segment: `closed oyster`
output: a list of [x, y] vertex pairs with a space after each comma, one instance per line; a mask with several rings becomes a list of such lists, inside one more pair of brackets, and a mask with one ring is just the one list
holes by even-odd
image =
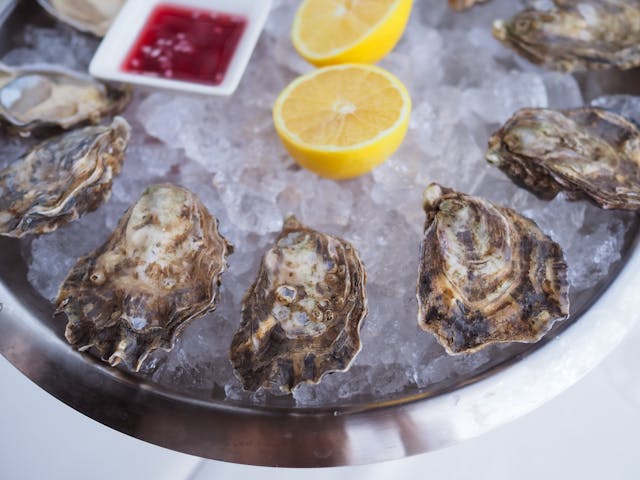
[[498, 20], [494, 24], [493, 33], [497, 39], [530, 61], [548, 68], [571, 72], [575, 71], [616, 67], [623, 70], [640, 66], [640, 0], [553, 0], [554, 7], [547, 10], [526, 9], [507, 21]]
[[216, 309], [221, 274], [227, 269], [226, 258], [233, 248], [218, 231], [217, 221], [195, 195], [186, 189], [168, 184], [150, 186], [137, 202], [124, 214], [112, 235], [100, 248], [79, 260], [63, 283], [57, 298], [57, 313], [64, 312], [69, 317], [65, 335], [70, 344], [82, 351], [93, 348], [100, 358], [114, 366], [122, 362], [133, 371], [138, 371], [148, 354], [157, 349], [171, 350], [176, 337], [192, 320]]
[[318, 383], [326, 372], [346, 371], [361, 348], [359, 332], [361, 323], [366, 314], [365, 270], [354, 247], [342, 239], [315, 231], [304, 226], [294, 217], [289, 217], [276, 243], [264, 256], [256, 280], [244, 297], [242, 309], [242, 322], [231, 343], [230, 356], [236, 374], [247, 390], [256, 390], [262, 387], [275, 392], [289, 392], [301, 383]]
[[418, 322], [422, 329], [433, 333], [440, 344], [451, 354], [474, 352], [490, 344], [500, 342], [536, 342], [549, 330], [555, 321], [567, 318], [569, 310], [567, 268], [560, 246], [542, 233], [535, 223], [510, 209], [498, 206], [482, 199], [466, 195], [431, 183], [424, 192], [424, 208], [427, 216], [421, 249], [417, 293], [419, 307]]
[[130, 95], [129, 89], [121, 89], [107, 86], [89, 76], [60, 67], [51, 65], [35, 65], [13, 68], [0, 63], [0, 119], [12, 129], [24, 135], [37, 128], [55, 126], [67, 129], [80, 123], [88, 121], [96, 123], [103, 117], [121, 111], [129, 101]]
[[120, 172], [130, 135], [130, 126], [122, 117], [116, 117], [110, 125], [87, 127], [71, 131], [45, 141], [32, 149], [22, 157], [0, 172], [0, 235], [19, 237], [29, 234], [40, 234], [50, 232], [90, 211], [97, 209], [110, 195], [113, 176]]
[[521, 109], [498, 131], [490, 139], [487, 160], [496, 165], [517, 184], [526, 188], [542, 198], [550, 199], [565, 190], [572, 199], [587, 197], [603, 209], [640, 210], [640, 132], [635, 124], [616, 114], [599, 108], [580, 108], [571, 110], [559, 111], [547, 109]]
[[89, 32], [99, 37], [104, 36], [116, 16], [124, 4], [126, 0], [38, 0], [38, 3], [53, 16], [62, 21], [81, 31]]
[[449, 4], [453, 10], [462, 11], [468, 9], [477, 4], [484, 3], [489, 0], [449, 0]]

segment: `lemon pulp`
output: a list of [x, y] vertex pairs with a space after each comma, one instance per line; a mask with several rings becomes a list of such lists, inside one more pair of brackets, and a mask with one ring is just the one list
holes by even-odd
[[369, 65], [344, 65], [322, 68], [295, 80], [281, 93], [275, 104], [273, 113], [276, 129], [289, 153], [303, 166], [321, 175], [332, 178], [348, 178], [367, 172], [383, 161], [397, 149], [406, 134], [411, 103], [407, 90], [396, 77], [381, 68]]

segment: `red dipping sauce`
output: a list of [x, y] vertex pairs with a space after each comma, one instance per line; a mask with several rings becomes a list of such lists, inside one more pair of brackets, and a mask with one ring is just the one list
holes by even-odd
[[132, 72], [172, 79], [215, 85], [219, 85], [223, 80], [229, 65], [247, 24], [247, 19], [242, 16], [167, 4], [160, 4], [152, 11], [144, 27], [120, 68], [126, 72]]

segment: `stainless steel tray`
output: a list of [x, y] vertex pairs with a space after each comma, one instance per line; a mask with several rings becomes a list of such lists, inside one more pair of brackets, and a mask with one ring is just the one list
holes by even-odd
[[[573, 301], [573, 319], [563, 323], [541, 342], [523, 348], [517, 356], [455, 383], [443, 383], [427, 389], [413, 389], [385, 399], [361, 398], [358, 403], [340, 404], [331, 408], [294, 408], [285, 400], [267, 407], [250, 406], [224, 401], [222, 394], [207, 400], [181, 394], [110, 368], [88, 356], [74, 351], [63, 339], [64, 322], [52, 320], [53, 308], [27, 282], [27, 270], [17, 241], [0, 238], [0, 353], [38, 385], [73, 408], [110, 427], [143, 440], [176, 450], [209, 458], [248, 464], [280, 466], [329, 466], [378, 462], [425, 452], [477, 435], [527, 412], [556, 395], [587, 373], [617, 344], [637, 320], [640, 303], [635, 286], [640, 279], [640, 253], [637, 248], [639, 221], [625, 243], [622, 261], [613, 268], [608, 279]], [[17, 28], [28, 18], [28, 22], [47, 22], [23, 3], [0, 32], [0, 56], [8, 45], [12, 29]], [[630, 93], [639, 89], [638, 72], [612, 77], [610, 91]], [[586, 75], [582, 80], [587, 97], [592, 88]]]

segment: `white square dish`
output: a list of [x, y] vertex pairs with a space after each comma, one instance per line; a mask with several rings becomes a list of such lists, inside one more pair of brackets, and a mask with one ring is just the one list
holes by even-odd
[[[91, 75], [102, 79], [166, 89], [170, 89], [212, 95], [230, 95], [235, 91], [245, 70], [268, 15], [271, 5], [271, 0], [129, 0], [124, 5], [100, 45], [91, 62], [89, 69]], [[220, 13], [244, 16], [247, 21], [245, 29], [240, 39], [221, 83], [214, 85], [184, 80], [172, 79], [140, 73], [128, 72], [123, 69], [123, 63], [146, 25], [150, 15], [158, 5], [167, 5], [214, 11]]]

